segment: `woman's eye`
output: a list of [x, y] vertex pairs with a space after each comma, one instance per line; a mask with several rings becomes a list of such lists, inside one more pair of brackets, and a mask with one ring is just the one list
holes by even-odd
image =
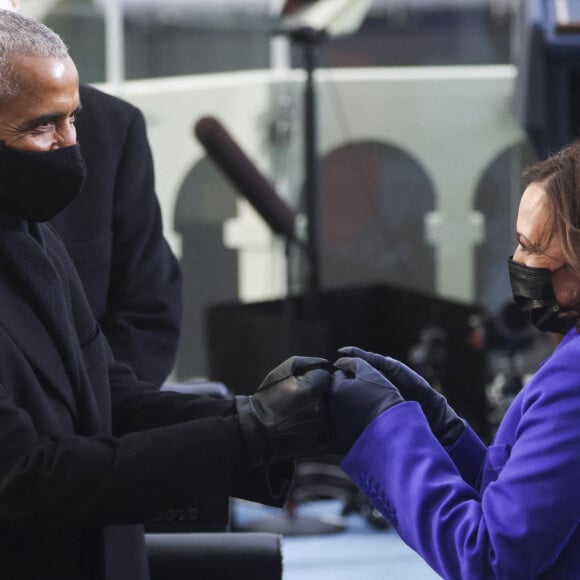
[[528, 248], [527, 248], [521, 244], [519, 244], [518, 247], [521, 252], [527, 255], [528, 255], [531, 253]]

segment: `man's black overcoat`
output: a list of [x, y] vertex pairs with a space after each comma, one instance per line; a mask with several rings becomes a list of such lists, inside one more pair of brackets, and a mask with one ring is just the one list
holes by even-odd
[[72, 204], [52, 220], [52, 224], [62, 237], [80, 276], [93, 311], [105, 334], [117, 360], [127, 363], [139, 378], [161, 385], [173, 368], [178, 347], [182, 310], [182, 278], [179, 265], [163, 236], [161, 214], [155, 190], [153, 164], [143, 117], [139, 110], [127, 102], [87, 86], [80, 86], [80, 96], [83, 109], [76, 121], [78, 138], [87, 167], [87, 179], [82, 192]]
[[263, 473], [246, 471], [246, 454], [231, 401], [160, 392], [155, 387], [138, 381], [127, 366], [114, 361], [109, 347], [92, 314], [73, 265], [59, 238], [48, 224], [28, 224], [1, 217], [0, 222], [0, 578], [14, 580], [143, 580], [147, 575], [140, 566], [144, 561], [142, 528], [137, 524], [169, 508], [201, 503], [208, 494], [231, 495], [280, 504], [290, 479], [281, 477], [281, 494], [272, 499]]

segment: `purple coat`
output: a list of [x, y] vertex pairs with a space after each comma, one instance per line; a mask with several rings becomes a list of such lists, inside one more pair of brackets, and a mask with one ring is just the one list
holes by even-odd
[[380, 415], [369, 425], [344, 459], [341, 467], [352, 478], [375, 507], [381, 511], [397, 530], [403, 540], [443, 577], [451, 579], [561, 579], [580, 578], [580, 337], [573, 328], [518, 395], [506, 413], [492, 444], [487, 449], [469, 427], [451, 450], [445, 450], [432, 434], [419, 405], [413, 401], [399, 404]]

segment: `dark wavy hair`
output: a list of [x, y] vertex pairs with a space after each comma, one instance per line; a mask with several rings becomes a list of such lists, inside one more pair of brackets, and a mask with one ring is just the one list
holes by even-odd
[[547, 158], [527, 168], [523, 173], [523, 185], [525, 189], [531, 182], [541, 185], [547, 194], [549, 206], [554, 219], [551, 229], [542, 243], [547, 246], [552, 238], [557, 237], [561, 242], [564, 257], [570, 268], [580, 276], [580, 141], [573, 143]]

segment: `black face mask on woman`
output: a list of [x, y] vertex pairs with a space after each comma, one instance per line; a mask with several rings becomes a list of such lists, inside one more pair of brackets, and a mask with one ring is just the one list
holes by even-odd
[[38, 152], [23, 151], [12, 148], [0, 143], [0, 212], [19, 219], [35, 222], [44, 222], [55, 216], [70, 204], [81, 191], [86, 175], [86, 167], [78, 144], [48, 151]]
[[577, 311], [569, 308], [563, 308], [557, 303], [552, 284], [552, 276], [553, 272], [545, 268], [535, 268], [519, 264], [508, 258], [508, 265], [513, 297], [518, 306], [529, 315], [531, 323], [540, 330], [562, 334], [566, 334], [577, 321]]

